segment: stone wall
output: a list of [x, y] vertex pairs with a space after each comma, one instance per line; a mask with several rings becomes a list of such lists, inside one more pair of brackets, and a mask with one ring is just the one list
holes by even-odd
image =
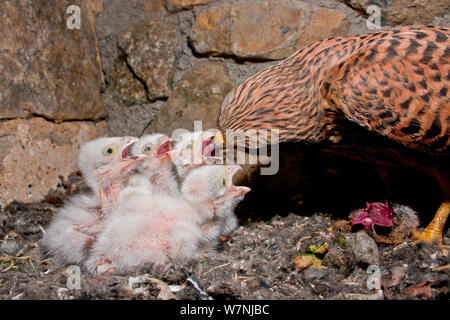
[[[65, 178], [77, 169], [78, 148], [85, 142], [98, 136], [107, 135], [107, 125], [105, 121], [105, 109], [101, 94], [104, 83], [94, 24], [96, 6], [94, 1], [75, 1], [69, 0], [47, 1], [21, 0], [23, 1], [0, 1], [0, 199], [0, 209], [15, 200], [25, 202], [40, 201], [49, 191], [60, 183], [60, 176]], [[81, 6], [81, 16], [85, 17], [80, 30], [69, 30], [66, 26], [66, 9], [71, 3]]]
[[[174, 129], [182, 127], [192, 129], [192, 120], [202, 119], [207, 127], [214, 126], [220, 104], [232, 87], [256, 72], [286, 57], [310, 42], [329, 37], [369, 32], [366, 22], [368, 5], [375, 4], [381, 9], [382, 28], [413, 24], [450, 24], [450, 0], [427, 1], [423, 0], [206, 0], [39, 0], [7, 0], [0, 2], [0, 143], [0, 208], [15, 200], [24, 202], [39, 201], [64, 178], [77, 169], [77, 153], [80, 145], [86, 141], [102, 135], [140, 135], [147, 132], [160, 131], [170, 134]], [[81, 30], [69, 30], [66, 26], [66, 8], [73, 4], [81, 6]]]

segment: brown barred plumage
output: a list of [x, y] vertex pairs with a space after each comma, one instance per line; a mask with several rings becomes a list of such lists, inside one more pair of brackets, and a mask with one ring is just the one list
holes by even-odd
[[330, 136], [334, 116], [340, 114], [364, 127], [410, 147], [432, 152], [445, 150], [449, 145], [450, 93], [448, 89], [450, 81], [450, 28], [421, 26], [400, 28], [369, 34], [323, 40], [309, 45], [281, 62], [252, 76], [232, 91], [223, 102], [218, 120], [219, 129], [256, 129], [263, 128], [280, 130], [280, 141], [303, 141], [309, 143], [316, 143]]
[[[450, 195], [449, 171], [444, 159], [448, 159], [450, 124], [450, 28], [442, 26], [413, 26], [353, 36], [326, 39], [309, 45], [282, 61], [252, 76], [231, 91], [223, 102], [218, 119], [218, 127], [226, 135], [226, 129], [279, 129], [280, 142], [301, 142], [312, 144], [324, 141], [339, 142], [336, 130], [340, 128], [337, 120], [344, 118], [360, 126], [409, 148], [431, 154], [431, 161], [421, 162], [420, 156], [409, 164], [431, 173], [441, 184], [444, 200], [448, 202]], [[246, 144], [258, 140], [257, 134], [246, 137]], [[448, 203], [442, 207], [448, 212]]]

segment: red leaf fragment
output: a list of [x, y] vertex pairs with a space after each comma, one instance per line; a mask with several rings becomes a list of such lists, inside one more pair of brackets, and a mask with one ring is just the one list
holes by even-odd
[[366, 203], [368, 208], [361, 209], [359, 213], [354, 216], [350, 218], [352, 225], [358, 224], [362, 224], [366, 230], [373, 225], [377, 225], [387, 227], [391, 227], [394, 222], [394, 216], [392, 207], [386, 202], [384, 203], [376, 202], [370, 203]]

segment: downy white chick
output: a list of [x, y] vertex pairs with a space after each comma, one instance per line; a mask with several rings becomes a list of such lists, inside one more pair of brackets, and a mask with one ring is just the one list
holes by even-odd
[[102, 210], [106, 211], [113, 206], [124, 180], [131, 172], [144, 158], [142, 155], [130, 155], [130, 150], [133, 144], [139, 141], [134, 137], [111, 137], [109, 138], [100, 138], [89, 142], [83, 145], [80, 151], [79, 162], [79, 167], [87, 184], [94, 192], [94, 194], [100, 198]]
[[196, 210], [180, 197], [175, 197], [154, 192], [146, 186], [127, 186], [121, 193], [117, 202], [117, 206], [105, 222], [105, 227], [92, 246], [85, 266], [91, 273], [102, 273], [111, 269], [115, 271], [127, 271], [134, 267], [148, 263], [163, 264], [173, 260], [181, 262], [186, 259], [192, 258], [200, 255], [199, 242], [201, 234], [200, 225], [201, 220]]
[[128, 150], [137, 139], [132, 137], [100, 138], [82, 145], [79, 156], [79, 167], [87, 184], [91, 187], [93, 194], [89, 195], [78, 195], [74, 197], [60, 209], [47, 229], [42, 241], [42, 244], [59, 264], [80, 264], [86, 257], [87, 249], [93, 242], [95, 237], [102, 229], [102, 216], [115, 202], [120, 183], [134, 166], [138, 164], [142, 157], [129, 157]]
[[146, 185], [150, 182], [152, 190], [158, 193], [163, 193], [174, 196], [179, 196], [179, 187], [174, 170], [175, 170], [174, 166], [170, 158], [171, 146], [169, 137], [162, 134], [155, 134], [147, 135], [140, 137], [138, 141], [132, 146], [131, 151], [132, 155], [137, 155], [145, 157], [138, 169], [136, 174], [133, 174], [127, 182], [127, 185], [132, 186]]
[[237, 219], [233, 211], [237, 205], [251, 189], [244, 186], [237, 186], [233, 185], [232, 180], [233, 175], [241, 168], [239, 165], [208, 165], [192, 170], [186, 178], [182, 186], [182, 195], [188, 201], [198, 210], [201, 218], [201, 227], [203, 231], [202, 242], [208, 246], [215, 246], [218, 236], [228, 234], [238, 226]]
[[213, 141], [215, 138], [215, 133], [211, 131], [199, 131], [197, 132], [188, 132], [179, 136], [171, 154], [171, 158], [176, 167], [180, 179], [183, 180], [189, 173], [193, 169], [201, 166], [207, 164], [222, 163], [222, 159], [216, 155]]
[[198, 256], [205, 251], [211, 249], [216, 243], [218, 236], [224, 232], [231, 231], [236, 225], [236, 218], [233, 211], [236, 205], [250, 189], [246, 187], [237, 187], [232, 185], [232, 176], [241, 166], [205, 166], [193, 171], [183, 184], [184, 190], [183, 194], [187, 195], [188, 199], [154, 192], [148, 179], [143, 179], [144, 183], [130, 184], [121, 191], [115, 208], [108, 216], [104, 223], [105, 227], [92, 246], [89, 257], [84, 265], [91, 273], [102, 273], [111, 269], [118, 271], [127, 271], [134, 267], [147, 263], [163, 264], [171, 260], [181, 261]]

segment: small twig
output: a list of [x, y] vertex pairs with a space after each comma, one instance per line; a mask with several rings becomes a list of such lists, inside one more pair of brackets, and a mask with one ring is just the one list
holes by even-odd
[[37, 225], [45, 236], [46, 232], [45, 230], [41, 225], [37, 224]]
[[375, 230], [374, 225], [373, 223], [371, 226], [371, 229], [373, 233], [374, 234], [377, 241], [378, 241], [378, 236]]
[[215, 267], [211, 269], [200, 276], [202, 277], [208, 274], [213, 271], [218, 269], [222, 267], [224, 267], [230, 264], [230, 262], [223, 264]]
[[299, 251], [301, 247], [301, 244], [304, 240], [312, 238], [312, 236], [305, 236], [298, 240], [297, 244], [296, 242], [296, 247], [297, 251]]
[[15, 267], [14, 260], [12, 259], [9, 266], [3, 270], [2, 271], [2, 272], [6, 272], [11, 269], [14, 268], [18, 268], [16, 265]]
[[46, 264], [52, 261], [51, 260], [50, 258], [42, 260], [38, 260], [36, 261], [40, 264]]
[[200, 294], [202, 300], [213, 300], [213, 298], [206, 293], [202, 288], [202, 287], [199, 283], [198, 279], [192, 274], [182, 265], [173, 259], [172, 262], [181, 268], [181, 269], [185, 274], [187, 278], [186, 281], [191, 283], [194, 287]]
[[212, 300], [214, 299], [210, 296], [203, 290], [198, 282], [198, 280], [192, 275], [193, 276], [189, 276], [186, 280], [191, 283], [194, 287], [200, 294], [203, 299], [201, 300]]
[[11, 296], [13, 292], [14, 288], [15, 289], [17, 282], [17, 278], [16, 276], [13, 284], [14, 285], [12, 285], [10, 290], [8, 296]]
[[32, 261], [31, 257], [29, 257], [28, 261], [29, 261], [32, 267], [36, 274], [38, 274], [38, 272], [35, 267]]
[[404, 242], [395, 247], [392, 251], [394, 252], [398, 250], [403, 248], [404, 247], [408, 246], [408, 243]]
[[441, 267], [432, 268], [433, 271], [441, 271], [445, 270], [449, 268], [450, 264], [446, 264], [448, 265], [439, 266]]

